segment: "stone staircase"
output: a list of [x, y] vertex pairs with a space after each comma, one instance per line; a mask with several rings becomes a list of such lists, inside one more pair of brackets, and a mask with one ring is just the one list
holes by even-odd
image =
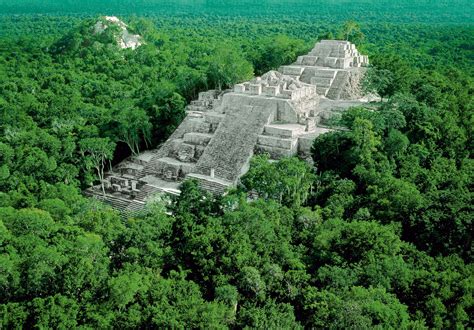
[[259, 135], [257, 143], [255, 149], [257, 153], [268, 153], [272, 159], [280, 159], [285, 157], [289, 157], [295, 155], [297, 151], [297, 139], [294, 134], [293, 130], [281, 127], [277, 127], [272, 125], [266, 125], [263, 134]]
[[213, 138], [198, 161], [196, 165], [195, 173], [203, 175], [210, 175], [210, 170], [214, 168], [216, 177], [232, 182], [236, 181], [240, 175], [243, 168], [253, 154], [255, 144], [260, 134], [262, 134], [265, 125], [269, 123], [272, 113], [272, 109], [258, 106], [244, 105], [226, 110], [226, 115], [216, 131]]
[[186, 108], [187, 111], [189, 111], [204, 112], [208, 110], [208, 106], [205, 101], [199, 100], [194, 100], [190, 102], [190, 103]]
[[298, 79], [304, 71], [304, 68], [300, 66], [294, 66], [288, 65], [290, 66], [282, 66], [279, 71], [285, 75], [289, 76], [295, 79]]
[[153, 186], [146, 184], [140, 188], [140, 192], [135, 196], [135, 200], [143, 202], [145, 202], [147, 198], [155, 193], [160, 191], [159, 189]]
[[194, 116], [190, 118], [189, 119], [186, 129], [186, 132], [203, 133], [207, 134], [211, 132], [211, 124], [205, 120], [204, 116], [200, 116]]
[[[150, 195], [157, 191], [164, 191], [169, 193], [176, 194], [175, 189], [168, 189], [169, 184], [173, 182], [180, 182], [190, 175], [198, 175], [196, 169], [197, 163], [205, 151], [208, 145], [212, 139], [219, 125], [227, 115], [215, 111], [215, 100], [205, 93], [203, 97], [200, 93], [200, 99], [191, 103], [188, 107], [188, 115], [183, 122], [149, 162], [145, 166], [142, 172], [145, 177], [153, 177], [154, 181], [148, 185], [143, 186], [136, 198], [139, 200], [145, 200]], [[229, 185], [212, 178], [202, 178], [198, 176], [196, 179], [199, 179], [203, 186], [220, 193], [224, 191]]]
[[183, 141], [186, 143], [198, 145], [207, 145], [211, 139], [213, 135], [214, 134], [204, 133], [195, 132], [191, 132], [189, 133], [185, 133], [183, 136]]
[[186, 162], [181, 161], [171, 157], [164, 157], [156, 160], [156, 166], [157, 172], [154, 173], [158, 175], [157, 176], [167, 180], [171, 180], [175, 181], [184, 178], [185, 176], [193, 171], [196, 163], [194, 161]]
[[338, 70], [332, 69], [308, 68], [306, 68], [300, 78], [301, 81], [309, 84], [316, 85], [316, 89], [319, 95], [326, 96], [332, 85], [336, 77]]
[[296, 63], [300, 65], [309, 66], [316, 66], [316, 64], [318, 61], [319, 57], [317, 56], [306, 55], [304, 56], [299, 56]]
[[128, 215], [136, 215], [140, 213], [145, 207], [145, 204], [146, 203], [135, 200], [128, 204], [128, 206], [122, 211]]
[[[296, 155], [298, 151], [298, 136], [305, 133], [306, 128], [305, 125], [293, 124], [274, 124], [265, 126], [263, 134], [259, 135], [255, 149], [257, 153], [268, 153], [271, 159], [277, 160], [286, 157], [290, 157]], [[314, 119], [312, 119], [312, 125], [314, 125]]]
[[192, 173], [187, 176], [187, 178], [193, 179], [197, 180], [201, 188], [216, 195], [220, 195], [224, 194], [227, 189], [232, 186], [232, 182], [226, 180], [213, 177], [196, 173]]
[[94, 196], [98, 199], [105, 202], [110, 205], [114, 208], [123, 211], [127, 208], [130, 203], [130, 201], [122, 198], [111, 195], [108, 194], [106, 199], [102, 196]]
[[183, 179], [188, 174], [193, 172], [197, 161], [201, 156], [213, 135], [224, 115], [213, 112], [205, 112], [207, 113], [194, 114], [188, 117], [180, 126], [177, 131], [180, 130], [179, 134], [173, 134], [166, 143], [155, 156], [148, 162], [143, 171], [143, 175], [153, 175], [166, 180], [178, 181]]
[[190, 102], [190, 103], [186, 108], [186, 112], [205, 112], [210, 111], [216, 107], [219, 104], [220, 98], [219, 96], [220, 92], [215, 90], [208, 91], [199, 93], [198, 100], [194, 100]]
[[331, 86], [326, 95], [328, 98], [333, 99], [339, 99], [343, 90], [344, 85], [346, 82], [348, 78], [349, 74], [347, 71], [338, 71], [332, 82]]

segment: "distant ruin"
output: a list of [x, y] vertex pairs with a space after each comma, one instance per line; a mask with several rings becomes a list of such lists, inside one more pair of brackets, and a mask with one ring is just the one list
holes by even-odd
[[323, 40], [315, 45], [314, 49], [307, 55], [299, 57], [295, 63], [282, 67], [277, 71], [271, 71], [248, 82], [235, 85], [232, 90], [203, 92], [186, 108], [187, 116], [171, 136], [159, 149], [146, 151], [119, 164], [105, 178], [106, 195], [104, 196], [100, 185], [89, 189], [85, 192], [105, 201], [122, 211], [135, 212], [143, 208], [149, 198], [157, 193], [179, 194], [182, 181], [189, 178], [197, 179], [202, 188], [215, 194], [223, 194], [226, 189], [237, 184], [240, 177], [247, 172], [250, 159], [254, 154], [267, 153], [275, 160], [290, 156], [310, 157], [310, 151], [314, 138], [331, 130], [320, 123], [332, 106], [348, 107], [361, 102], [360, 82], [368, 62], [367, 56], [360, 55], [355, 46], [347, 41]]
[[118, 46], [123, 49], [127, 49], [129, 48], [133, 50], [140, 46], [144, 43], [143, 39], [140, 35], [131, 33], [128, 27], [125, 23], [115, 16], [104, 16], [93, 26], [93, 34], [99, 34], [103, 33], [111, 25], [119, 26], [118, 27], [120, 31], [116, 36], [116, 41]]

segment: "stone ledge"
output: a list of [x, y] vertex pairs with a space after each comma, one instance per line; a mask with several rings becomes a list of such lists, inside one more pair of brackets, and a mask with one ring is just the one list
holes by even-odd
[[296, 139], [289, 139], [272, 136], [264, 135], [260, 135], [258, 138], [258, 142], [256, 142], [260, 145], [272, 147], [276, 147], [290, 150], [294, 148], [296, 144]]

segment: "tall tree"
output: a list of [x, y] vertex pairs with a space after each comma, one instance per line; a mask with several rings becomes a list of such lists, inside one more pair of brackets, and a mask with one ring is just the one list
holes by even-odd
[[268, 155], [261, 155], [252, 159], [250, 169], [246, 175], [241, 180], [242, 184], [247, 190], [256, 192], [261, 198], [268, 199], [273, 199], [286, 206], [299, 206], [305, 203], [309, 196], [315, 177], [311, 168], [305, 162], [295, 158], [286, 158], [274, 163], [270, 163]]
[[358, 44], [364, 40], [365, 36], [362, 32], [359, 25], [356, 21], [350, 20], [345, 22], [338, 34], [338, 38]]
[[230, 87], [234, 84], [251, 78], [253, 75], [253, 70], [252, 66], [248, 61], [244, 59], [243, 54], [234, 47], [230, 45], [221, 45], [214, 50], [212, 54], [208, 59], [209, 65], [207, 73], [208, 78], [212, 85], [221, 90]]
[[108, 160], [112, 159], [115, 148], [115, 143], [108, 138], [86, 138], [80, 141], [80, 151], [84, 159], [86, 165], [86, 169], [95, 168], [100, 181], [103, 193], [105, 196], [105, 190], [103, 182], [104, 178], [104, 169], [106, 165]]
[[145, 110], [134, 106], [129, 102], [122, 102], [116, 106], [116, 122], [117, 126], [115, 128], [116, 134], [119, 140], [127, 144], [133, 155], [138, 155], [140, 151], [140, 145], [143, 141], [148, 145], [151, 139], [151, 132], [152, 126]]

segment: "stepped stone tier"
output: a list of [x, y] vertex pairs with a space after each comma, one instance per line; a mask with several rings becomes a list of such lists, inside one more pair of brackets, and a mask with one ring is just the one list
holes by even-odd
[[[361, 65], [368, 63], [367, 57], [359, 55], [354, 46], [344, 41], [323, 41], [318, 43], [310, 54], [299, 58], [294, 65], [281, 67], [279, 71], [271, 71], [250, 81], [235, 85], [232, 90], [220, 91], [211, 90], [199, 94], [198, 100], [192, 101], [186, 108], [187, 116], [165, 143], [157, 149], [144, 152], [121, 163], [106, 175], [103, 183], [106, 191], [104, 196], [101, 185], [85, 190], [87, 194], [103, 200], [125, 212], [137, 212], [158, 192], [177, 195], [182, 181], [188, 178], [196, 179], [204, 189], [215, 194], [223, 194], [227, 188], [236, 185], [240, 177], [247, 172], [253, 154], [268, 153], [274, 161], [285, 157], [298, 155], [303, 158], [309, 158], [311, 146], [315, 137], [330, 130], [322, 125], [321, 120], [328, 117], [328, 91], [337, 83], [343, 91], [348, 78], [354, 77], [351, 70], [361, 70]], [[323, 94], [320, 85], [324, 78], [331, 81]], [[347, 101], [329, 101], [341, 104], [346, 108], [358, 102]], [[341, 81], [337, 80], [340, 72], [349, 74]], [[339, 96], [345, 95], [342, 91]]]
[[317, 43], [313, 49], [308, 55], [300, 56], [295, 63], [287, 66], [283, 66], [279, 69], [283, 74], [288, 75], [303, 82], [317, 86], [318, 94], [334, 100], [344, 99], [348, 100], [359, 99], [363, 96], [360, 86], [360, 82], [365, 70], [363, 67], [368, 65], [368, 57], [359, 53], [354, 45], [347, 41], [329, 40], [323, 40]]

